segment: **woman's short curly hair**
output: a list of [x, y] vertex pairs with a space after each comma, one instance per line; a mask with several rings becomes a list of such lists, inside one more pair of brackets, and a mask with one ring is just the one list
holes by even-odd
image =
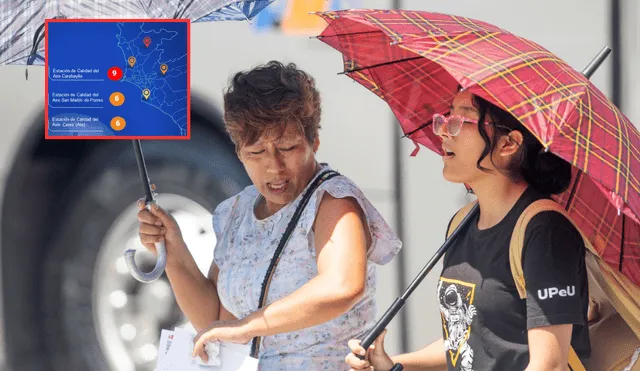
[[233, 76], [227, 89], [224, 94], [224, 116], [226, 127], [237, 149], [253, 144], [266, 132], [271, 133], [275, 130], [284, 130], [289, 123], [296, 124], [311, 144], [316, 138], [320, 129], [321, 105], [320, 95], [315, 85], [315, 81], [310, 75], [299, 69], [294, 63], [284, 64], [277, 61], [271, 61], [247, 71], [238, 72]]

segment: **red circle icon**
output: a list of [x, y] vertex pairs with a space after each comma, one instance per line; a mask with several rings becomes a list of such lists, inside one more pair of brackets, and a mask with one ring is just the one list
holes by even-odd
[[123, 75], [123, 73], [121, 69], [119, 67], [115, 66], [111, 68], [110, 68], [107, 73], [110, 80], [112, 80], [116, 81], [121, 79]]

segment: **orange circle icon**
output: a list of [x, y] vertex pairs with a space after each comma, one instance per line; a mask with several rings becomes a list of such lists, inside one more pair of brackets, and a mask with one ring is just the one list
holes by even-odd
[[120, 131], [124, 129], [126, 125], [126, 121], [122, 117], [116, 116], [111, 121], [110, 125], [113, 130]]
[[119, 92], [115, 92], [111, 94], [109, 99], [111, 104], [114, 106], [119, 106], [123, 104], [125, 100], [125, 98], [123, 94]]

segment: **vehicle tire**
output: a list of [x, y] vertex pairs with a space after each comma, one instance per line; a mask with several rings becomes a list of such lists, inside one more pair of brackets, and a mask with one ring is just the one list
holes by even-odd
[[[60, 223], [47, 255], [43, 274], [44, 334], [51, 369], [80, 371], [91, 370], [145, 371], [154, 369], [156, 362], [153, 348], [157, 345], [161, 328], [172, 329], [184, 319], [177, 305], [165, 274], [153, 283], [143, 284], [134, 279], [123, 264], [123, 252], [138, 240], [136, 201], [144, 195], [131, 141], [115, 141], [100, 147], [83, 162], [65, 197], [65, 210], [59, 217]], [[157, 186], [158, 204], [178, 218], [177, 213], [186, 217], [193, 211], [195, 220], [180, 224], [182, 229], [197, 225], [199, 230], [184, 233], [188, 244], [190, 239], [197, 242], [190, 249], [197, 260], [210, 259], [201, 268], [205, 273], [212, 258], [213, 245], [210, 215], [218, 203], [243, 189], [250, 182], [230, 145], [214, 135], [195, 132], [190, 141], [141, 142], [150, 180]], [[139, 244], [136, 260], [143, 271], [151, 271], [156, 259]]]

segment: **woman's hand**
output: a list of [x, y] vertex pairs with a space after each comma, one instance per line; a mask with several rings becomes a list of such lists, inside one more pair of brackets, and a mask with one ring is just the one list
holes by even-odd
[[208, 356], [205, 350], [205, 345], [210, 342], [217, 341], [230, 342], [234, 343], [245, 344], [252, 340], [253, 336], [248, 333], [245, 322], [241, 320], [231, 320], [229, 321], [216, 321], [206, 329], [199, 332], [194, 339], [194, 346], [192, 356], [199, 356], [204, 362], [208, 362]]
[[138, 214], [139, 226], [139, 236], [142, 243], [148, 250], [157, 255], [155, 243], [164, 240], [168, 256], [170, 254], [171, 249], [182, 248], [185, 244], [181, 232], [177, 223], [173, 217], [167, 213], [155, 203], [151, 205], [151, 211], [146, 209], [144, 199], [138, 200], [138, 207], [140, 210]]
[[369, 347], [364, 360], [359, 359], [356, 355], [365, 356], [365, 349], [360, 344], [360, 340], [352, 339], [347, 343], [352, 352], [345, 357], [345, 362], [354, 370], [365, 370], [386, 371], [391, 369], [394, 365], [393, 361], [385, 351], [384, 348], [384, 340], [387, 330], [385, 329], [376, 339], [373, 344]]

